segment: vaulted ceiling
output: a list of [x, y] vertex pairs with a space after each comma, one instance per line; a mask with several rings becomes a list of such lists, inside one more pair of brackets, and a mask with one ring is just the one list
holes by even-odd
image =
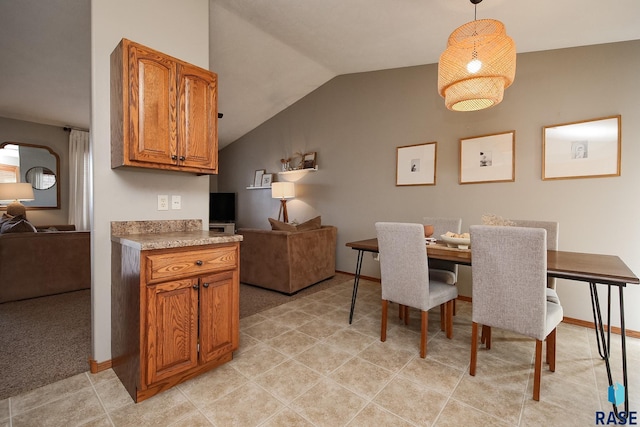
[[[343, 74], [436, 63], [452, 30], [474, 18], [474, 6], [467, 0], [210, 0], [210, 69], [219, 74], [219, 110], [225, 115], [219, 122], [220, 147], [226, 146], [336, 76]], [[89, 128], [90, 92], [90, 0], [0, 0], [0, 116], [48, 124]], [[531, 1], [485, 0], [477, 6], [477, 18], [491, 18], [501, 20], [516, 43], [518, 53], [640, 39], [640, 0], [543, 0]]]

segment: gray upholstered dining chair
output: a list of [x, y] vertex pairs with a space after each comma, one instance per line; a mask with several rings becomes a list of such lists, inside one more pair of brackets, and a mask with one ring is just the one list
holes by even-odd
[[539, 401], [542, 360], [542, 342], [547, 339], [546, 356], [550, 371], [555, 371], [556, 336], [556, 327], [563, 319], [563, 310], [561, 304], [548, 301], [546, 297], [547, 261], [546, 229], [536, 228], [474, 225], [470, 227], [472, 260], [472, 337], [470, 375], [475, 376], [476, 370], [478, 338], [478, 325], [482, 325], [486, 348], [491, 349], [491, 328], [495, 327], [515, 332], [536, 339], [533, 398]]
[[[513, 225], [521, 227], [540, 228], [544, 228], [547, 233], [547, 237], [546, 241], [548, 250], [557, 250], [559, 243], [559, 223], [552, 221], [524, 220], [517, 220], [510, 220]], [[556, 278], [548, 277], [547, 280], [547, 288], [555, 290], [556, 285]], [[555, 291], [550, 294], [555, 295]]]
[[[458, 268], [458, 264], [451, 262], [440, 260], [431, 260], [429, 268], [429, 276], [431, 280], [439, 280], [451, 285], [457, 285]], [[437, 240], [442, 235], [448, 232], [461, 233], [462, 218], [423, 217], [423, 224], [428, 225], [433, 225], [434, 229], [433, 235]], [[456, 311], [456, 302], [454, 299], [453, 304], [453, 314], [455, 317]]]
[[[387, 318], [389, 301], [408, 307], [418, 308], [421, 312], [421, 332], [420, 357], [425, 359], [427, 347], [428, 310], [439, 305], [441, 311], [445, 313], [446, 323], [445, 328], [447, 337], [451, 339], [453, 326], [452, 317], [452, 302], [458, 295], [457, 288], [441, 281], [429, 279], [429, 268], [424, 236], [424, 229], [422, 224], [377, 222], [376, 227], [380, 257], [382, 300], [381, 341], [386, 341]], [[409, 313], [405, 312], [405, 320]]]

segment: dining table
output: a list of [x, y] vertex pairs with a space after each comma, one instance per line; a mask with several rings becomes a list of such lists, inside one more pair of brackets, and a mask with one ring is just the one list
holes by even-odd
[[[621, 338], [622, 371], [625, 396], [624, 402], [626, 415], [629, 411], [625, 318], [624, 309], [624, 290], [627, 284], [640, 284], [640, 280], [633, 272], [618, 256], [614, 255], [587, 253], [553, 250], [547, 250], [547, 276], [552, 277], [566, 279], [589, 284], [591, 303], [599, 355], [605, 362], [609, 385], [613, 387], [613, 379], [610, 362], [611, 322], [611, 311], [612, 289], [617, 288], [619, 296], [620, 332]], [[468, 248], [462, 248], [446, 244], [440, 241], [427, 241], [426, 246], [428, 259], [447, 261], [462, 265], [472, 266], [472, 251]], [[379, 250], [377, 238], [371, 238], [363, 240], [347, 242], [346, 246], [358, 251], [349, 318], [349, 323], [352, 323], [362, 266], [363, 257], [365, 253], [377, 254]], [[607, 287], [607, 322], [603, 322], [601, 305], [597, 290], [599, 284]], [[618, 405], [612, 401], [613, 411], [618, 417]]]

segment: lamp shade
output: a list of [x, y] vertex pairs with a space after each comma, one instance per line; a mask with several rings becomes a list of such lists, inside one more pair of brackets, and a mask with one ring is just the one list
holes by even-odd
[[0, 200], [9, 201], [22, 200], [20, 201], [34, 200], [34, 194], [32, 186], [30, 183], [0, 183]]
[[295, 197], [295, 187], [293, 182], [273, 182], [272, 185], [272, 198], [281, 199], [290, 199]]
[[516, 63], [516, 49], [514, 41], [507, 35], [504, 25], [499, 21], [491, 19], [483, 19], [469, 22], [457, 28], [450, 36], [447, 43], [447, 47], [440, 57], [438, 69], [438, 90], [441, 96], [445, 98], [445, 104], [448, 109], [456, 111], [471, 111], [483, 109], [496, 105], [502, 101], [505, 89], [513, 83], [515, 77]]

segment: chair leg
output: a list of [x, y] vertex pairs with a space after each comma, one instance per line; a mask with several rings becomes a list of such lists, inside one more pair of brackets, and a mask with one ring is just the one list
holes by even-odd
[[404, 321], [405, 325], [409, 325], [409, 306], [404, 306]]
[[404, 306], [399, 304], [398, 307], [398, 315], [399, 319], [403, 319], [404, 317]]
[[548, 365], [549, 363], [549, 369], [551, 372], [555, 372], [556, 356], [556, 335], [557, 329], [555, 328], [549, 335], [546, 340], [547, 360]]
[[448, 339], [452, 339], [453, 335], [453, 316], [454, 306], [455, 300], [451, 300], [446, 303], [446, 335]]
[[441, 331], [446, 331], [446, 320], [445, 322], [446, 316], [446, 303], [444, 303], [440, 305], [440, 323]]
[[420, 357], [424, 359], [426, 357], [427, 347], [427, 342], [428, 316], [428, 312], [423, 310], [421, 313], [421, 334], [420, 353]]
[[481, 342], [485, 344], [486, 349], [489, 350], [491, 349], [491, 327], [489, 326], [483, 325], [482, 327], [481, 338]]
[[475, 376], [476, 370], [477, 357], [478, 335], [478, 325], [476, 322], [472, 322], [472, 331], [471, 346], [470, 367], [469, 372], [471, 376]]
[[386, 340], [387, 321], [388, 309], [388, 301], [383, 299], [382, 302], [382, 308], [381, 329], [381, 342], [385, 342]]
[[457, 298], [453, 300], [453, 316], [457, 315], [456, 314], [456, 300]]
[[542, 354], [542, 340], [536, 340], [536, 353], [535, 358], [534, 377], [533, 398], [536, 402], [540, 400], [540, 388], [541, 376]]

